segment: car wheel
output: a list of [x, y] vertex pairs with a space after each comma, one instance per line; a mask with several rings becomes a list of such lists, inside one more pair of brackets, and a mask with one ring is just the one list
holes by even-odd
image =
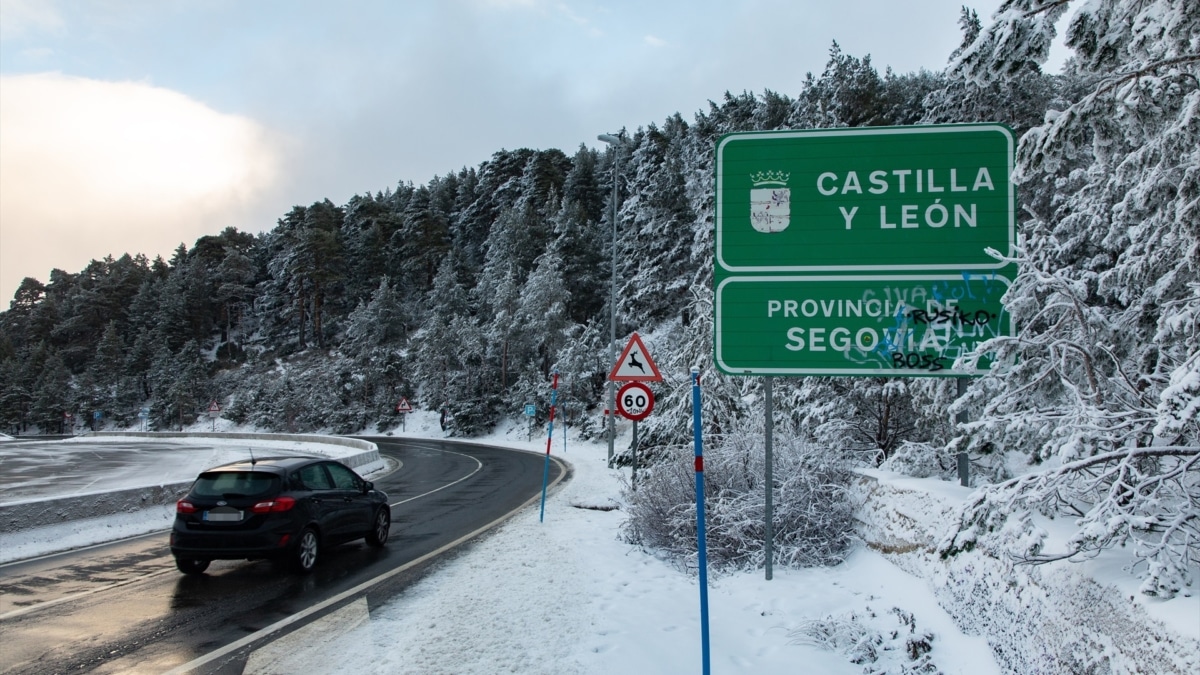
[[310, 573], [314, 568], [317, 562], [320, 546], [319, 538], [315, 530], [306, 527], [301, 533], [297, 541], [296, 547], [292, 557], [292, 567], [294, 571], [304, 574]]
[[186, 574], [193, 575], [198, 575], [204, 573], [209, 566], [210, 561], [205, 559], [182, 558], [176, 557], [175, 562], [178, 570]]
[[372, 528], [365, 538], [368, 545], [375, 547], [381, 547], [385, 545], [388, 539], [390, 531], [390, 509], [386, 506], [382, 506], [378, 510], [374, 519]]

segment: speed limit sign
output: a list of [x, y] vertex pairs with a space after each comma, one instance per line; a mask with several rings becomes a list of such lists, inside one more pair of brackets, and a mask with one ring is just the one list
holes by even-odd
[[633, 421], [639, 421], [645, 419], [652, 411], [654, 404], [654, 395], [645, 383], [638, 381], [626, 383], [617, 393], [617, 410], [619, 414]]

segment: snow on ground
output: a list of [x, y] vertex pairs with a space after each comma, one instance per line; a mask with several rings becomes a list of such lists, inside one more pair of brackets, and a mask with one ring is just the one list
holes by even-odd
[[[203, 470], [225, 463], [249, 459], [253, 454], [260, 458], [288, 454], [314, 454], [336, 458], [361, 453], [358, 449], [335, 445], [260, 439], [231, 439], [208, 437], [141, 438], [118, 436], [82, 436], [58, 441], [39, 441], [26, 438], [0, 446], [0, 503], [11, 504], [40, 499], [78, 495], [190, 481]], [[379, 470], [380, 465], [367, 470]]]
[[[246, 459], [252, 450], [258, 457], [299, 453], [340, 458], [362, 451], [337, 445], [256, 439], [174, 438], [157, 441], [115, 436], [96, 436], [54, 441], [31, 441], [29, 436], [0, 448], [2, 504], [6, 506], [47, 499], [189, 482], [206, 468]], [[0, 564], [168, 529], [174, 520], [173, 503], [114, 515], [75, 520], [13, 532], [0, 532]], [[385, 462], [377, 462], [357, 469], [369, 477], [388, 468]], [[55, 467], [55, 471], [33, 475], [31, 468]]]
[[[702, 665], [698, 577], [621, 541], [622, 510], [601, 510], [621, 503], [622, 472], [605, 468], [606, 446], [569, 439], [565, 453], [556, 437], [553, 453], [573, 464], [574, 477], [548, 499], [543, 523], [536, 504], [437, 568], [422, 581], [361, 621], [340, 614], [280, 640], [251, 661], [246, 673], [319, 672], [344, 673], [696, 673]], [[963, 635], [939, 607], [926, 584], [895, 567], [873, 552], [862, 548], [837, 568], [801, 570], [777, 569], [771, 582], [759, 571], [709, 578], [711, 664], [714, 672], [861, 674], [864, 668], [796, 633], [808, 622], [829, 617], [855, 618], [865, 630], [859, 638], [879, 636], [877, 672], [899, 672], [907, 662], [907, 631], [894, 607], [913, 615], [917, 634], [933, 633], [931, 660], [944, 673], [1000, 673], [983, 637]], [[482, 441], [544, 452], [545, 440], [529, 442], [523, 425]], [[410, 435], [428, 435], [428, 429], [410, 423]]]
[[[537, 503], [440, 563], [419, 583], [384, 605], [369, 610], [366, 601], [355, 601], [318, 621], [262, 647], [250, 657], [245, 673], [319, 672], [324, 673], [695, 673], [701, 666], [699, 590], [697, 576], [622, 541], [622, 488], [628, 472], [605, 468], [606, 445], [566, 438], [556, 425], [553, 453], [573, 465], [573, 478], [549, 496], [541, 523]], [[782, 673], [806, 672], [838, 674], [924, 672], [927, 665], [945, 674], [1002, 672], [985, 637], [965, 634], [939, 604], [937, 593], [946, 596], [947, 582], [928, 575], [923, 563], [861, 547], [840, 567], [802, 570], [775, 568], [774, 579], [766, 582], [762, 570], [710, 577], [709, 599], [711, 659], [713, 672]], [[950, 509], [970, 491], [941, 481], [907, 479], [876, 473], [873, 478], [887, 486], [907, 530], [869, 523], [875, 534], [896, 539], [875, 548], [906, 550], [906, 541], [940, 536]], [[39, 529], [41, 540], [57, 540], [51, 549], [83, 546], [97, 541], [168, 528], [173, 513], [168, 507]], [[544, 453], [546, 438], [530, 437], [525, 425], [516, 423], [480, 441]], [[397, 436], [442, 438], [435, 413], [414, 413]], [[14, 550], [21, 559], [50, 544], [26, 542]], [[1193, 596], [1171, 606], [1184, 614], [1199, 606]], [[1174, 621], [1158, 612], [1158, 618], [1186, 632], [1195, 620]], [[1107, 582], [1120, 581], [1109, 569], [1088, 569]], [[10, 560], [11, 537], [0, 546], [0, 557]], [[1098, 565], [1073, 566], [1074, 573]], [[403, 546], [399, 535], [388, 545]]]

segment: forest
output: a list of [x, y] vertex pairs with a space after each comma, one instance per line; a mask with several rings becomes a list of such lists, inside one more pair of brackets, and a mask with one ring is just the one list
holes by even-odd
[[[128, 253], [94, 260], [78, 273], [52, 269], [46, 282], [26, 277], [0, 317], [0, 431], [59, 433], [65, 424], [169, 430], [192, 424], [214, 399], [235, 424], [286, 432], [374, 433], [400, 425], [394, 407], [401, 396], [423, 409], [446, 410], [447, 433], [469, 437], [517, 415], [528, 401], [548, 414], [551, 371], [560, 373], [559, 411], [583, 434], [599, 435], [609, 362], [609, 282], [613, 261], [611, 193], [616, 190], [617, 347], [635, 330], [643, 336], [664, 375], [654, 415], [642, 424], [641, 451], [651, 462], [691, 443], [689, 367], [705, 371], [705, 433], [718, 438], [762, 426], [762, 379], [723, 376], [712, 369], [714, 146], [723, 134], [739, 131], [982, 122], [1003, 122], [1019, 137], [1014, 179], [1019, 189], [1017, 277], [1003, 301], [1019, 331], [980, 346], [1016, 364], [972, 379], [963, 398], [949, 379], [780, 378], [774, 388], [776, 418], [812, 445], [835, 450], [854, 463], [950, 479], [957, 453], [967, 453], [980, 492], [942, 553], [999, 546], [1034, 563], [1081, 556], [1128, 544], [1138, 557], [1144, 592], [1169, 598], [1191, 583], [1200, 548], [1200, 6], [1189, 0], [1062, 2], [1007, 0], [987, 23], [963, 7], [961, 44], [941, 71], [898, 74], [832, 45], [823, 72], [808, 75], [798, 92], [728, 92], [688, 118], [678, 113], [621, 134], [607, 150], [499, 149], [487, 161], [418, 183], [404, 182], [336, 204], [325, 198], [294, 207], [260, 235], [227, 228], [177, 249], [169, 260]], [[1013, 509], [1066, 514], [1077, 528], [1065, 551], [1044, 550], [1045, 534], [1028, 522], [1004, 526]], [[1058, 75], [1042, 71], [1048, 48], [1069, 7], [1075, 11], [1064, 31], [1072, 56]]]

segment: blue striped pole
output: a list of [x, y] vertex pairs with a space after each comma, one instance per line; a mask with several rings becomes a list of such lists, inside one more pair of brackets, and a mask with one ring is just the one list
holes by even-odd
[[553, 371], [552, 397], [549, 415], [548, 434], [546, 448], [544, 470], [541, 503], [539, 522], [543, 522], [550, 461], [550, 457], [552, 437], [559, 375], [557, 369]]
[[706, 538], [704, 495], [702, 427], [700, 377], [700, 367], [692, 367], [691, 372], [693, 387], [693, 409], [697, 530], [699, 565], [700, 604], [701, 620], [702, 660], [704, 675], [709, 675], [711, 671], [708, 608], [707, 580]]

